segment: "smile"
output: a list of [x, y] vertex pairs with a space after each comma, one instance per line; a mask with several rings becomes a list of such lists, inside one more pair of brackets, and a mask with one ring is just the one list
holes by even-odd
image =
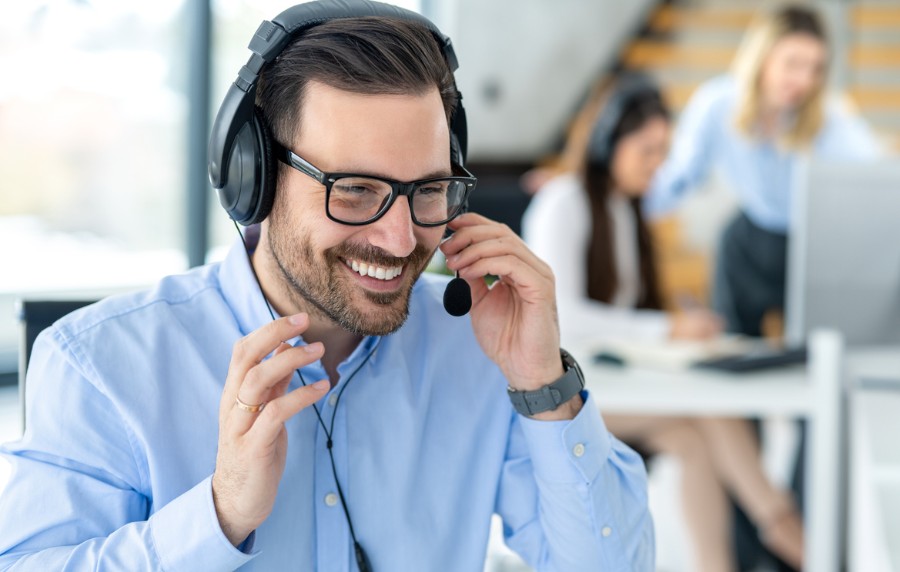
[[353, 260], [343, 260], [346, 265], [361, 276], [368, 276], [380, 280], [388, 281], [393, 279], [402, 274], [403, 266], [395, 267], [382, 267]]

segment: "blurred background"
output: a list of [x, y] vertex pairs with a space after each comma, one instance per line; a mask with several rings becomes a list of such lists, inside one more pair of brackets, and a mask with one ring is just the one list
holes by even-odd
[[[0, 5], [0, 133], [0, 386], [16, 384], [18, 335], [17, 298], [91, 298], [148, 285], [161, 276], [217, 259], [234, 239], [234, 230], [209, 187], [206, 172], [206, 134], [220, 101], [248, 54], [245, 45], [259, 24], [295, 2], [288, 0], [31, 0]], [[452, 38], [461, 64], [456, 79], [465, 98], [469, 127], [469, 168], [480, 180], [470, 208], [520, 230], [521, 217], [537, 187], [548, 176], [572, 167], [579, 138], [583, 140], [606, 81], [618, 69], [644, 70], [657, 80], [676, 115], [699, 84], [727, 71], [745, 29], [763, 2], [736, 0], [409, 0], [394, 3], [424, 13]], [[821, 0], [815, 3], [827, 22], [834, 46], [831, 88], [845, 94], [889, 148], [900, 149], [900, 0]], [[666, 299], [686, 294], [701, 302], [708, 300], [711, 262], [721, 227], [736, 209], [736, 199], [713, 178], [702, 191], [692, 194], [671, 216], [652, 222]], [[676, 523], [661, 540], [661, 569], [684, 569]], [[0, 442], [18, 436], [13, 391], [6, 391], [0, 415]], [[515, 558], [498, 550], [492, 555], [492, 570], [520, 570]]]
[[[259, 23], [291, 4], [290, 0], [62, 0], [44, 1], [5, 3], [0, 10], [0, 66], [7, 78], [0, 86], [0, 363], [2, 379], [14, 382], [16, 367], [15, 299], [22, 295], [87, 295], [148, 284], [159, 276], [207, 261], [232, 241], [233, 232], [206, 181], [205, 132], [227, 87], [247, 57], [246, 42]], [[470, 116], [470, 168], [480, 179], [471, 208], [518, 228], [530, 197], [520, 176], [534, 167], [565, 168], [564, 143], [610, 72], [618, 68], [643, 69], [659, 80], [676, 114], [699, 83], [726, 71], [743, 32], [761, 3], [730, 0], [629, 1], [575, 0], [411, 0], [397, 3], [426, 14], [453, 38], [461, 63], [457, 78]], [[837, 50], [831, 79], [886, 141], [896, 147], [900, 138], [900, 2], [823, 0], [817, 3], [828, 22]], [[708, 285], [708, 261], [721, 225], [734, 209], [734, 197], [711, 184], [705, 193], [693, 193], [675, 216], [656, 223], [664, 283], [670, 291], [689, 291], [703, 301]]]

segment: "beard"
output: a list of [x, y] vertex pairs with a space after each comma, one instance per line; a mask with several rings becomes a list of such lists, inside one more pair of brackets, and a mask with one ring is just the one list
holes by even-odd
[[[377, 247], [343, 242], [317, 255], [312, 242], [312, 233], [294, 230], [285, 209], [273, 209], [268, 230], [268, 246], [284, 280], [283, 284], [292, 300], [311, 314], [316, 314], [329, 320], [352, 334], [362, 336], [381, 336], [395, 332], [404, 324], [409, 314], [409, 304], [413, 286], [426, 267], [434, 252], [417, 243], [412, 253], [404, 258], [393, 257]], [[346, 260], [352, 259], [385, 267], [404, 267], [400, 278], [406, 282], [392, 292], [378, 292], [367, 290], [354, 283], [344, 269]], [[353, 302], [361, 296], [367, 303]]]

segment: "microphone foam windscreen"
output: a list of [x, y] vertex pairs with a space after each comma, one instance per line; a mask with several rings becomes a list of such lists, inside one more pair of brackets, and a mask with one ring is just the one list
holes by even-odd
[[466, 281], [456, 276], [448, 283], [443, 296], [443, 302], [445, 309], [450, 315], [458, 317], [467, 314], [471, 308], [472, 303], [470, 287]]

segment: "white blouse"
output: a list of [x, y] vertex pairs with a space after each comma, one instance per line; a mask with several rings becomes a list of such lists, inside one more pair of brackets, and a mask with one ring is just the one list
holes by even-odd
[[618, 288], [610, 305], [590, 299], [587, 293], [587, 256], [592, 231], [590, 201], [577, 176], [569, 174], [560, 176], [548, 182], [532, 200], [524, 215], [522, 230], [523, 238], [536, 255], [549, 264], [555, 276], [563, 345], [574, 345], [585, 339], [625, 338], [642, 341], [658, 341], [668, 337], [670, 324], [665, 312], [635, 309], [640, 291], [639, 254], [635, 216], [627, 198], [613, 193], [608, 206], [612, 224]]

